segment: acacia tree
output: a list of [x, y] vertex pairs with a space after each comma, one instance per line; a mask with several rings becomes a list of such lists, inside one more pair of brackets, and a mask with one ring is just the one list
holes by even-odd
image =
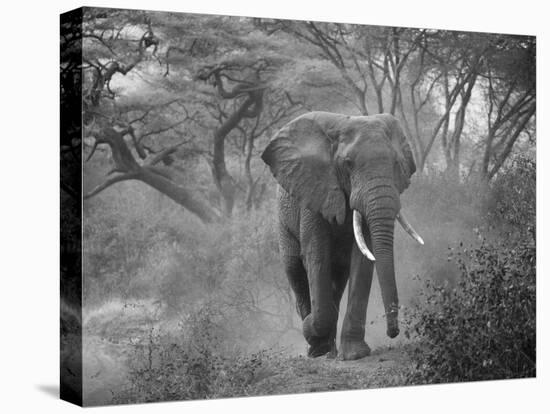
[[[264, 103], [267, 95], [271, 94], [275, 95], [276, 91], [271, 91], [266, 80], [266, 74], [273, 70], [276, 64], [264, 58], [252, 61], [242, 60], [238, 62], [225, 62], [212, 67], [203, 67], [197, 77], [201, 80], [210, 82], [217, 92], [217, 97], [232, 103], [231, 108], [228, 112], [219, 102], [205, 102], [218, 122], [213, 139], [214, 143], [213, 148], [212, 170], [214, 181], [224, 200], [224, 207], [226, 214], [231, 215], [234, 205], [237, 188], [236, 180], [232, 177], [227, 168], [225, 144], [230, 133], [235, 130], [245, 136], [246, 147], [245, 172], [248, 182], [248, 189], [246, 197], [247, 208], [251, 207], [255, 184], [251, 173], [250, 164], [255, 140], [275, 125], [289, 116], [298, 105], [286, 94], [290, 99], [284, 100], [272, 101], [270, 107], [276, 103], [281, 106], [276, 113], [264, 113]], [[260, 127], [262, 115], [269, 119]]]
[[[203, 85], [195, 85], [197, 93], [195, 103], [211, 116], [212, 156], [210, 160], [213, 180], [221, 196], [223, 210], [227, 216], [232, 214], [238, 193], [243, 194], [247, 208], [251, 207], [258, 178], [253, 178], [250, 167], [255, 141], [281, 124], [303, 107], [303, 101], [297, 98], [291, 84], [279, 81], [284, 67], [289, 62], [292, 48], [289, 44], [267, 36], [255, 26], [253, 19], [220, 17], [198, 19], [200, 34], [183, 41], [177, 37], [187, 28], [173, 27], [171, 44], [168, 48], [171, 53], [166, 72], [181, 71], [183, 62], [187, 69], [192, 68], [192, 78]], [[244, 171], [247, 181], [246, 190], [241, 191], [239, 181], [230, 170], [227, 160], [227, 142], [231, 143], [238, 136], [248, 136], [248, 155], [244, 160]], [[190, 50], [194, 50], [193, 62], [179, 60]]]
[[[262, 23], [263, 29], [272, 34], [283, 32], [298, 39], [313, 48], [321, 59], [330, 64], [341, 78], [342, 82], [332, 81], [333, 77], [325, 72], [325, 79], [307, 83], [311, 86], [330, 89], [350, 103], [362, 114], [389, 112], [402, 118], [419, 170], [423, 168], [432, 145], [424, 143], [425, 129], [420, 127], [424, 120], [421, 110], [428, 109], [434, 86], [439, 78], [430, 74], [431, 64], [426, 53], [426, 45], [429, 34], [426, 30], [385, 27], [375, 27], [333, 23], [281, 21], [267, 21]], [[436, 124], [435, 131], [430, 135], [436, 137], [441, 126]]]
[[[530, 37], [441, 31], [435, 31], [431, 37], [431, 45], [427, 46], [433, 62], [431, 70], [439, 73], [438, 87], [436, 95], [443, 104], [442, 116], [428, 142], [431, 147], [439, 135], [448, 177], [456, 180], [460, 179], [461, 155], [461, 144], [465, 131], [469, 130], [468, 115], [472, 116], [471, 122], [485, 112], [487, 122], [484, 134], [474, 130], [469, 133], [473, 150], [470, 156], [469, 175], [477, 163], [480, 178], [484, 181], [490, 180], [499, 170], [510, 154], [514, 144], [520, 136], [529, 136], [530, 121], [535, 112], [536, 99], [534, 81], [534, 39]], [[495, 141], [495, 135], [499, 136], [498, 144]], [[489, 169], [489, 162], [493, 168]]]
[[[178, 164], [181, 153], [204, 156], [211, 166], [213, 180], [221, 196], [223, 213], [230, 215], [234, 207], [238, 184], [230, 173], [226, 161], [226, 141], [231, 134], [244, 133], [250, 136], [249, 155], [245, 168], [249, 183], [246, 205], [250, 207], [256, 185], [250, 169], [253, 141], [284, 120], [300, 106], [286, 91], [283, 95], [268, 82], [282, 62], [279, 53], [262, 38], [248, 31], [247, 21], [215, 16], [204, 17], [135, 12], [105, 13], [95, 10], [85, 17], [85, 103], [86, 135], [91, 144], [88, 160], [103, 143], [110, 148], [113, 167], [105, 181], [86, 194], [85, 198], [91, 197], [116, 183], [127, 180], [140, 180], [166, 195], [207, 222], [219, 217], [219, 213], [196, 192], [186, 186]], [[272, 101], [272, 105], [281, 105], [280, 111], [263, 112], [266, 96], [279, 94], [288, 99]], [[143, 90], [132, 94], [131, 87], [118, 86], [122, 76], [132, 76], [131, 83], [139, 83]], [[245, 123], [248, 118], [255, 123]]]
[[523, 136], [530, 140], [534, 140], [534, 119], [536, 111], [536, 50], [535, 39], [531, 37], [515, 36], [501, 36], [494, 42], [492, 54], [488, 58], [488, 66], [484, 78], [484, 82], [487, 104], [487, 131], [486, 136], [482, 143], [483, 151], [483, 156], [480, 164], [479, 175], [482, 180], [487, 181], [493, 178], [501, 169], [519, 138]]
[[483, 141], [483, 158], [480, 162], [480, 175], [489, 180], [496, 174], [511, 153], [514, 144], [520, 136], [530, 135], [536, 100], [534, 82], [534, 39], [528, 37], [406, 28], [376, 27], [332, 23], [269, 21], [263, 25], [272, 33], [281, 30], [312, 46], [325, 61], [330, 63], [341, 77], [343, 83], [319, 82], [313, 86], [347, 89], [346, 98], [364, 115], [374, 112], [388, 112], [400, 117], [409, 139], [418, 170], [423, 170], [436, 141], [440, 140], [448, 177], [456, 180], [460, 178], [461, 155], [461, 142], [468, 123], [468, 112], [474, 95], [485, 94], [487, 102], [487, 133]]
[[141, 103], [134, 105], [120, 105], [121, 101], [118, 91], [112, 87], [114, 77], [118, 74], [125, 76], [137, 70], [140, 65], [147, 66], [156, 56], [160, 40], [154, 33], [150, 16], [146, 12], [124, 11], [106, 11], [99, 9], [86, 9], [84, 14], [83, 33], [83, 62], [84, 82], [83, 86], [84, 136], [93, 143], [87, 158], [89, 161], [99, 146], [105, 144], [110, 148], [113, 167], [108, 173], [106, 180], [84, 195], [85, 199], [92, 197], [112, 185], [127, 180], [139, 180], [158, 190], [198, 216], [202, 220], [206, 222], [212, 221], [217, 215], [204, 201], [178, 181], [176, 172], [169, 167], [172, 161], [171, 155], [184, 141], [156, 151], [145, 144], [145, 139], [174, 129], [189, 118], [189, 114], [182, 115], [180, 120], [149, 129], [143, 128], [149, 116], [171, 105], [175, 100], [152, 105], [145, 105]]
[[[523, 58], [534, 55], [534, 42], [524, 37], [502, 36], [441, 31], [308, 22], [295, 22], [210, 16], [93, 10], [85, 11], [83, 31], [84, 57], [83, 65], [85, 144], [90, 145], [89, 160], [98, 147], [109, 147], [113, 167], [104, 181], [85, 196], [90, 197], [116, 183], [126, 180], [140, 180], [163, 193], [207, 222], [220, 216], [219, 212], [186, 182], [182, 163], [190, 157], [200, 156], [208, 161], [223, 213], [230, 216], [240, 196], [249, 210], [263, 191], [251, 168], [256, 143], [302, 109], [323, 106], [332, 111], [338, 96], [353, 104], [361, 114], [389, 111], [402, 119], [419, 170], [423, 169], [435, 143], [439, 138], [449, 174], [458, 179], [461, 165], [461, 146], [473, 97], [483, 93], [487, 103], [487, 135], [476, 142], [484, 157], [478, 163], [481, 176], [491, 179], [503, 165], [518, 140], [532, 131], [536, 100], [533, 76], [528, 74], [533, 62]], [[244, 180], [233, 170], [234, 160], [228, 161], [228, 152], [241, 149]], [[324, 89], [330, 91], [319, 100], [313, 92]]]
[[440, 137], [442, 150], [446, 163], [446, 169], [449, 176], [458, 180], [460, 153], [460, 141], [465, 125], [466, 110], [470, 102], [472, 94], [482, 68], [484, 56], [487, 48], [487, 38], [476, 34], [444, 31], [432, 31], [422, 45], [421, 55], [423, 59], [427, 55], [428, 64], [426, 68], [433, 80], [429, 87], [432, 92], [432, 97], [438, 99], [443, 104], [436, 122], [429, 135], [420, 158], [424, 164], [428, 155], [437, 138]]
[[264, 99], [264, 103], [263, 112], [255, 118], [246, 120], [240, 125], [237, 128], [240, 133], [239, 142], [235, 143], [235, 147], [240, 149], [241, 154], [245, 157], [243, 162], [245, 181], [245, 205], [248, 212], [254, 206], [258, 207], [266, 188], [266, 183], [261, 181], [262, 175], [253, 176], [252, 165], [253, 158], [258, 155], [256, 149], [256, 142], [263, 137], [267, 137], [271, 136], [283, 121], [287, 120], [301, 111], [305, 106], [304, 102], [291, 97], [290, 92], [279, 90], [266, 95]]

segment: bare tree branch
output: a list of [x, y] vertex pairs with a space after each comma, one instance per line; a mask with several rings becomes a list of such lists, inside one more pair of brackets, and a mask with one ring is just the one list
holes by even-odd
[[97, 186], [88, 193], [82, 198], [88, 199], [98, 194], [109, 187], [116, 183], [128, 180], [137, 178], [137, 173], [125, 173], [109, 179], [108, 179], [102, 183]]

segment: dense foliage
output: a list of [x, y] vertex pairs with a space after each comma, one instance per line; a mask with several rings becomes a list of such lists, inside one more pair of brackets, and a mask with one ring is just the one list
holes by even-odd
[[536, 291], [535, 287], [536, 277], [535, 249], [533, 244], [521, 243], [513, 246], [503, 242], [499, 244], [485, 243], [476, 248], [465, 249], [457, 256], [462, 275], [456, 287], [451, 289], [428, 282], [422, 309], [418, 307], [413, 330], [420, 337], [421, 343], [412, 354], [418, 366], [410, 378], [413, 383], [427, 383], [533, 377], [536, 371]]
[[490, 219], [494, 226], [501, 226], [505, 224], [521, 231], [530, 233], [535, 241], [536, 221], [536, 165], [534, 159], [524, 156], [518, 155], [511, 160], [509, 168], [504, 171], [497, 177], [492, 185], [492, 189], [488, 207]]
[[412, 354], [417, 366], [408, 379], [414, 383], [425, 383], [531, 377], [536, 375], [536, 252], [534, 235], [535, 221], [535, 164], [524, 158], [517, 158], [509, 170], [494, 183], [489, 203], [489, 223], [508, 223], [507, 227], [499, 227], [501, 234], [490, 241], [485, 239], [468, 248], [462, 244], [450, 250], [449, 259], [457, 263], [460, 273], [457, 284], [453, 287], [428, 280], [421, 298], [410, 316], [410, 334], [416, 334], [420, 342]]

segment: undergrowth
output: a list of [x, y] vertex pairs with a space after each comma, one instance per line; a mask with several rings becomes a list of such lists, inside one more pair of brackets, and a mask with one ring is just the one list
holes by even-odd
[[267, 350], [251, 353], [245, 353], [220, 341], [220, 328], [215, 321], [214, 312], [206, 307], [189, 317], [182, 325], [178, 336], [164, 333], [151, 327], [149, 335], [139, 344], [135, 344], [133, 354], [129, 359], [130, 365], [127, 384], [124, 390], [115, 397], [115, 403], [135, 403], [176, 400], [203, 399], [242, 396], [247, 396], [252, 385], [261, 378], [261, 374], [267, 369], [272, 353]]
[[416, 337], [417, 341], [411, 353], [416, 366], [409, 374], [408, 381], [413, 384], [532, 377], [536, 376], [536, 257], [535, 234], [535, 165], [533, 161], [522, 157], [514, 159], [511, 168], [493, 182], [487, 201], [488, 210], [487, 219], [489, 229], [498, 226], [500, 234], [488, 240], [477, 233], [482, 242], [466, 247], [462, 242], [450, 249], [449, 260], [457, 264], [459, 275], [456, 284], [440, 283], [427, 279], [420, 298], [409, 314], [407, 335]]
[[444, 285], [437, 285], [427, 280], [423, 303], [412, 312], [414, 321], [409, 329], [420, 338], [411, 355], [416, 365], [409, 378], [412, 384], [532, 377], [536, 375], [536, 270], [535, 249], [533, 244], [522, 242], [512, 246], [502, 242], [498, 244], [484, 242], [481, 246], [454, 250], [452, 254], [460, 267], [462, 276], [456, 287], [451, 289]]

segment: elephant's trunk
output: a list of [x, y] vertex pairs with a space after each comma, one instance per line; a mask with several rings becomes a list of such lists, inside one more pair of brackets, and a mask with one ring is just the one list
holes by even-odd
[[374, 254], [377, 259], [375, 263], [381, 289], [384, 307], [387, 320], [387, 335], [392, 338], [398, 335], [399, 331], [397, 320], [398, 312], [398, 296], [395, 276], [393, 252], [393, 243], [394, 219], [383, 219], [371, 218], [368, 222], [373, 244]]
[[380, 284], [387, 322], [387, 335], [392, 338], [398, 335], [399, 331], [397, 319], [398, 313], [398, 297], [394, 266], [393, 247], [395, 218], [400, 209], [399, 197], [397, 192], [392, 185], [378, 182], [365, 192], [362, 198], [358, 195], [352, 196], [351, 204], [358, 210], [362, 211], [367, 223], [371, 237], [374, 254], [376, 259], [375, 264]]

